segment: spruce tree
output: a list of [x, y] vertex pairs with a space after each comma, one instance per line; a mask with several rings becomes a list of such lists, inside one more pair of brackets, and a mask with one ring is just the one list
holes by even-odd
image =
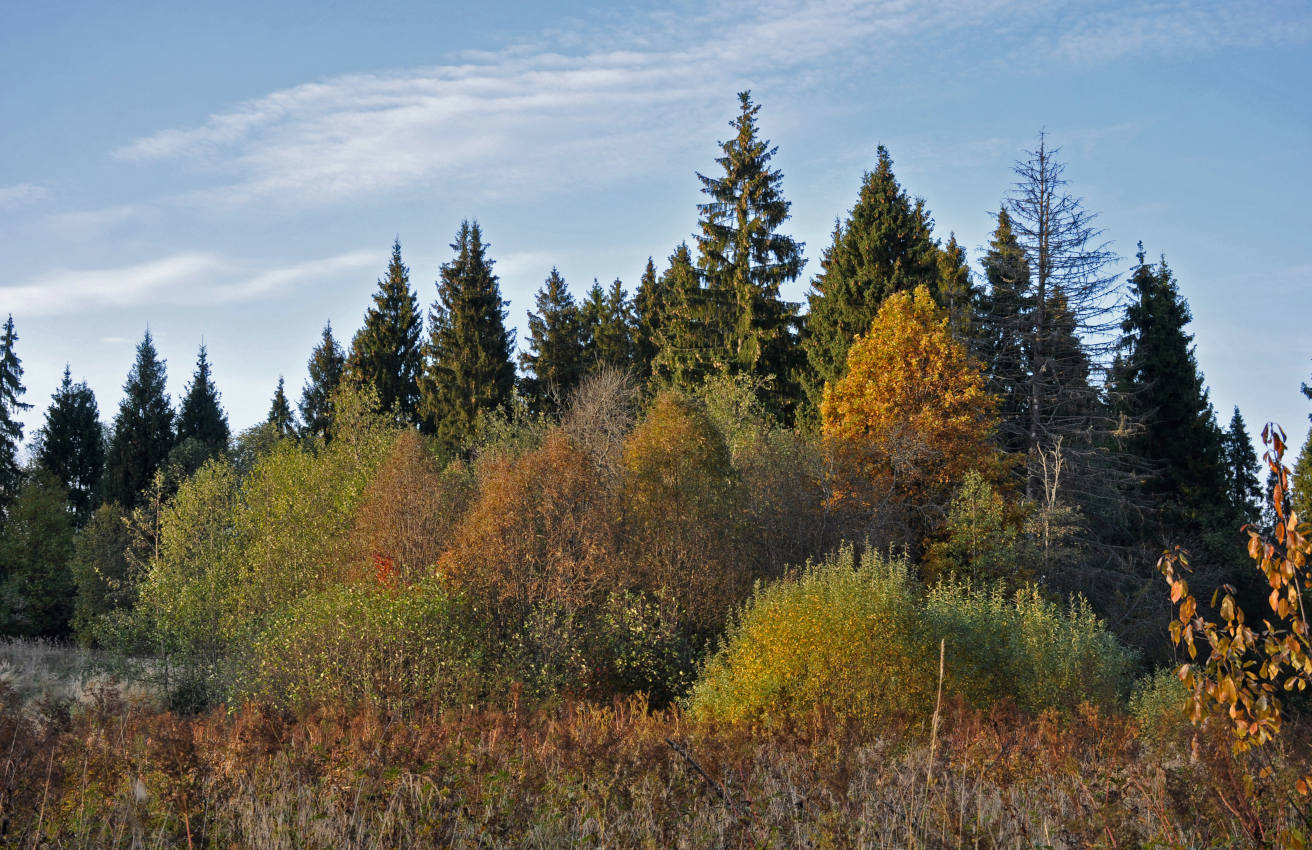
[[94, 393], [85, 382], [72, 383], [70, 368], [66, 365], [61, 384], [52, 397], [40, 435], [37, 461], [40, 467], [52, 475], [67, 491], [76, 527], [84, 525], [97, 505], [98, 488], [103, 470], [105, 453], [104, 438]]
[[645, 380], [651, 376], [653, 362], [658, 351], [658, 332], [663, 319], [665, 296], [653, 260], [649, 257], [634, 298], [633, 307], [633, 351], [635, 372], [640, 380]]
[[727, 345], [726, 371], [759, 378], [769, 386], [762, 400], [774, 412], [788, 418], [798, 403], [801, 357], [796, 338], [799, 305], [781, 300], [780, 285], [797, 278], [803, 266], [803, 245], [778, 230], [788, 220], [790, 205], [782, 193], [782, 173], [769, 165], [778, 148], [758, 136], [757, 117], [760, 110], [746, 91], [739, 93], [740, 113], [729, 125], [737, 131], [734, 137], [720, 144], [723, 155], [717, 158], [723, 176], [697, 175], [709, 200], [700, 205], [699, 265]]
[[534, 410], [541, 412], [554, 412], [582, 378], [584, 371], [584, 341], [579, 309], [558, 270], [554, 266], [535, 298], [537, 312], [528, 312], [528, 350], [520, 354], [520, 363], [526, 374], [524, 381], [525, 393]]
[[195, 371], [182, 402], [178, 416], [176, 437], [178, 445], [188, 440], [194, 440], [203, 447], [205, 456], [213, 457], [227, 449], [230, 433], [227, 417], [220, 404], [220, 397], [212, 378], [206, 347], [203, 343], [199, 349]]
[[965, 249], [957, 242], [954, 232], [950, 232], [948, 242], [936, 251], [937, 280], [939, 296], [938, 300], [947, 312], [954, 337], [964, 342], [970, 342], [973, 330], [974, 312], [978, 299]]
[[296, 436], [296, 422], [286, 395], [284, 377], [280, 375], [266, 420], [267, 425], [271, 427], [275, 435], [279, 438], [286, 438]]
[[421, 383], [423, 426], [452, 448], [462, 445], [473, 435], [479, 415], [496, 410], [510, 401], [514, 386], [514, 368], [510, 359], [514, 345], [513, 332], [505, 327], [505, 305], [477, 222], [462, 222], [452, 249], [456, 256], [441, 267], [437, 298], [431, 309], [426, 371]]
[[313, 349], [308, 364], [308, 377], [298, 406], [306, 433], [328, 439], [332, 420], [332, 399], [341, 381], [345, 366], [345, 354], [333, 336], [330, 321], [324, 325], [320, 344]]
[[22, 482], [23, 476], [18, 461], [18, 453], [23, 437], [23, 424], [17, 419], [20, 413], [32, 407], [20, 400], [26, 390], [21, 381], [24, 370], [15, 350], [15, 345], [18, 339], [14, 326], [13, 315], [9, 314], [0, 337], [0, 509], [8, 504], [15, 496]]
[[409, 286], [409, 270], [402, 262], [399, 238], [394, 243], [386, 275], [379, 280], [372, 306], [367, 310], [363, 326], [354, 336], [346, 365], [346, 373], [352, 382], [373, 387], [377, 393], [381, 410], [394, 416], [398, 422], [418, 423], [419, 388], [418, 380], [423, 368], [421, 343], [422, 319], [416, 296]]
[[1130, 277], [1130, 296], [1122, 326], [1116, 383], [1122, 411], [1137, 427], [1128, 438], [1130, 450], [1149, 464], [1154, 472], [1146, 488], [1161, 501], [1167, 528], [1199, 531], [1214, 514], [1216, 499], [1227, 490], [1221, 435], [1195, 357], [1192, 335], [1184, 330], [1192, 316], [1164, 259], [1155, 267], [1146, 263], [1141, 245], [1137, 265]]
[[580, 310], [580, 316], [584, 346], [584, 359], [590, 372], [605, 366], [627, 371], [631, 367], [633, 359], [633, 309], [621, 282], [617, 278], [609, 289], [604, 289], [595, 279]]
[[[931, 236], [932, 222], [922, 199], [912, 199], [896, 181], [889, 152], [882, 144], [877, 150], [877, 169], [864, 175], [858, 199], [844, 223], [836, 225], [831, 245], [823, 252], [820, 273], [813, 281], [804, 347], [808, 362], [806, 390], [811, 409], [818, 412], [825, 384], [839, 379], [845, 373], [847, 353], [857, 335], [865, 334], [884, 300], [891, 294], [924, 285], [939, 299], [940, 253]], [[948, 273], [959, 276], [954, 267]], [[954, 278], [953, 285], [965, 283]], [[964, 291], [955, 297], [965, 299]]]
[[141, 493], [151, 481], [157, 469], [165, 462], [174, 443], [173, 434], [174, 413], [165, 389], [166, 383], [165, 361], [159, 359], [148, 329], [136, 350], [136, 358], [128, 376], [108, 447], [103, 482], [105, 501], [114, 501], [129, 510], [137, 505]]
[[976, 349], [985, 363], [992, 394], [999, 398], [999, 440], [1004, 451], [1022, 454], [1028, 450], [1029, 363], [1028, 352], [1030, 305], [1030, 269], [1026, 254], [1017, 241], [1007, 212], [1004, 208], [998, 213], [997, 224], [983, 262], [988, 291], [981, 293], [973, 331]]
[[1227, 483], [1227, 495], [1230, 506], [1236, 517], [1245, 523], [1257, 523], [1260, 519], [1260, 507], [1262, 492], [1258, 474], [1260, 468], [1257, 456], [1239, 409], [1235, 406], [1232, 418], [1223, 440], [1223, 454]]
[[727, 358], [721, 327], [715, 321], [718, 313], [701, 284], [699, 275], [686, 243], [681, 243], [670, 257], [668, 267], [659, 280], [658, 288], [663, 300], [660, 310], [660, 322], [654, 326], [656, 353], [652, 362], [652, 378], [663, 386], [689, 388], [701, 383], [706, 377], [724, 371]]

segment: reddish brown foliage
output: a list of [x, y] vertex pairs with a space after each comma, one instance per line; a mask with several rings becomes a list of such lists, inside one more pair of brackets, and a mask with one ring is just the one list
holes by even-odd
[[616, 552], [613, 495], [591, 459], [563, 432], [548, 433], [541, 447], [518, 457], [495, 456], [479, 473], [483, 483], [477, 498], [457, 528], [450, 548], [440, 559], [439, 570], [458, 587], [489, 603], [531, 605], [550, 600], [574, 608], [591, 601], [600, 590], [624, 584]]
[[399, 434], [391, 451], [367, 490], [357, 512], [351, 538], [352, 559], [359, 568], [381, 583], [412, 582], [431, 570], [446, 547], [452, 530], [468, 498], [469, 483], [458, 463], [443, 473], [421, 436], [412, 430]]

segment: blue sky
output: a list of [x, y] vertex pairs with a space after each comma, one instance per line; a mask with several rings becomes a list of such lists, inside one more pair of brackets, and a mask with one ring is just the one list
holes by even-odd
[[742, 88], [752, 89], [793, 206], [788, 231], [806, 243], [807, 269], [785, 295], [801, 301], [837, 218], [849, 208], [880, 143], [889, 146], [901, 184], [926, 200], [942, 238], [955, 231], [976, 264], [1016, 161], [1043, 127], [1062, 150], [1072, 191], [1085, 199], [1128, 270], [1140, 239], [1151, 258], [1165, 253], [1193, 310], [1199, 359], [1224, 424], [1237, 403], [1254, 431], [1273, 418], [1301, 442], [1312, 405], [1297, 392], [1312, 370], [1308, 193], [1312, 186], [1312, 4], [1305, 2], [1151, 2], [732, 0], [716, 3], [282, 3], [56, 2], [0, 5], [0, 311], [14, 313], [35, 428], [66, 364], [95, 389], [104, 419], [113, 417], [135, 345], [149, 325], [168, 367], [175, 402], [189, 379], [203, 339], [234, 429], [262, 420], [280, 373], [296, 398], [324, 320], [346, 341], [357, 328], [396, 235], [424, 305], [461, 219], [481, 221], [516, 325], [523, 328], [533, 294], [554, 264], [578, 294], [595, 278], [634, 286], [649, 254], [659, 263], [696, 228], [697, 170], [709, 172]]

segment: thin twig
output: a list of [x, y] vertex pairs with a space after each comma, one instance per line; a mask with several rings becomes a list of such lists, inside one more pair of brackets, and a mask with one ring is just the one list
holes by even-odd
[[667, 737], [665, 741], [672, 749], [686, 760], [702, 777], [729, 808], [737, 810], [739, 808], [721, 784], [711, 777], [691, 755], [686, 749], [672, 739]]

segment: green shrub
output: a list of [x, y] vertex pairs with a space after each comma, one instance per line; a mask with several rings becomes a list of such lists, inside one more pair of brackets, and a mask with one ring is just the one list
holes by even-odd
[[881, 557], [868, 550], [857, 563], [852, 547], [846, 546], [821, 564], [809, 566], [799, 577], [759, 587], [731, 627], [719, 651], [707, 662], [688, 702], [694, 716], [748, 722], [799, 719], [822, 707], [845, 719], [874, 724], [897, 718], [916, 723], [926, 721], [935, 706], [939, 641], [945, 641], [945, 694], [960, 694], [975, 706], [986, 707], [1007, 696], [1029, 713], [1051, 708], [1073, 709], [1086, 702], [1109, 706], [1122, 699], [1135, 661], [1132, 653], [1117, 642], [1082, 600], [1063, 607], [1044, 599], [1033, 587], [1008, 598], [1001, 590], [982, 590], [963, 583], [943, 583], [926, 593], [904, 560]]
[[925, 600], [924, 617], [934, 642], [946, 639], [946, 690], [963, 694], [972, 704], [984, 707], [1010, 696], [1020, 708], [1035, 713], [1051, 707], [1070, 711], [1084, 701], [1110, 708], [1124, 699], [1135, 665], [1135, 657], [1105, 627], [1081, 597], [1064, 606], [1046, 599], [1032, 586], [1007, 597], [998, 585], [986, 589], [967, 582], [947, 581], [932, 587]]
[[477, 673], [483, 654], [470, 608], [463, 599], [452, 595], [432, 579], [400, 589], [368, 584], [337, 585], [302, 598], [275, 616], [254, 643], [249, 693], [294, 710], [329, 704], [356, 706], [370, 704], [393, 710], [429, 704], [455, 704], [469, 701], [479, 688]]
[[631, 592], [610, 594], [598, 619], [600, 643], [598, 649], [609, 677], [608, 691], [622, 693], [645, 692], [652, 708], [662, 708], [686, 694], [695, 681], [697, 664], [706, 642], [679, 625], [683, 619], [676, 599], [669, 592], [647, 593]]
[[733, 722], [775, 722], [801, 719], [823, 706], [843, 718], [872, 724], [897, 717], [919, 720], [933, 710], [936, 659], [930, 662], [929, 642], [917, 614], [920, 590], [905, 560], [886, 558], [867, 550], [858, 563], [852, 546], [846, 546], [820, 564], [809, 565], [799, 577], [759, 586], [731, 626], [718, 652], [709, 659], [688, 701], [693, 716]]
[[1190, 692], [1186, 689], [1173, 668], [1162, 668], [1142, 678], [1136, 683], [1129, 700], [1129, 714], [1136, 721], [1140, 738], [1149, 745], [1166, 745], [1179, 740], [1192, 731], [1191, 716], [1192, 701]]

